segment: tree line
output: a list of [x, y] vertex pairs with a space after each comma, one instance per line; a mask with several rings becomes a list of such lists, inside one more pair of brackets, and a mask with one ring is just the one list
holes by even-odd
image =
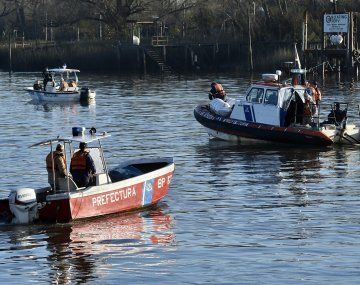
[[172, 42], [202, 42], [247, 41], [249, 36], [249, 28], [253, 41], [290, 41], [295, 42], [301, 40], [303, 15], [306, 10], [309, 14], [309, 40], [318, 41], [322, 30], [321, 21], [324, 13], [329, 13], [335, 9], [340, 13], [350, 11], [359, 12], [358, 0], [226, 0], [59, 0], [0, 0], [0, 30], [2, 34], [2, 39], [6, 40], [9, 35], [16, 37], [23, 37], [27, 40], [39, 40], [70, 41], [78, 39], [87, 40], [114, 40], [124, 42], [131, 41], [133, 35], [144, 37], [159, 35], [167, 36]]

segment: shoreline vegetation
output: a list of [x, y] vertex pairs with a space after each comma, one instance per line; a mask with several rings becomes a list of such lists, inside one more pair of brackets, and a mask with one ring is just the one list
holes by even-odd
[[5, 71], [30, 71], [41, 70], [45, 67], [66, 65], [93, 72], [146, 72], [171, 71], [179, 73], [193, 71], [202, 72], [242, 70], [261, 70], [275, 68], [285, 61], [293, 61], [294, 43], [298, 43], [299, 49], [304, 35], [304, 15], [306, 15], [306, 41], [310, 43], [321, 43], [323, 39], [322, 21], [325, 13], [360, 12], [359, 0], [254, 0], [250, 1], [232, 0], [219, 1], [215, 0], [99, 0], [95, 1], [77, 0], [8, 0], [0, 2], [0, 68]]

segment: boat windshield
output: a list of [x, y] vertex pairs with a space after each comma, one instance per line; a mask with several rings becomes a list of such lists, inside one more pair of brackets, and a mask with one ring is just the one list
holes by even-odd
[[57, 84], [58, 83], [63, 79], [67, 82], [75, 82], [77, 85], [78, 81], [78, 78], [77, 73], [81, 71], [76, 69], [60, 68], [54, 68], [48, 70], [52, 75], [52, 76]]

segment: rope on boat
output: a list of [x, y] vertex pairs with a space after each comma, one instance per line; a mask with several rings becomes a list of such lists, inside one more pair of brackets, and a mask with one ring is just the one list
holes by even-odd
[[325, 64], [327, 66], [332, 70], [330, 71], [334, 71], [334, 69], [331, 65], [329, 61], [324, 61], [326, 62], [323, 62], [319, 64], [308, 69], [307, 68], [307, 72], [312, 72], [310, 71], [315, 70], [320, 67], [321, 67]]

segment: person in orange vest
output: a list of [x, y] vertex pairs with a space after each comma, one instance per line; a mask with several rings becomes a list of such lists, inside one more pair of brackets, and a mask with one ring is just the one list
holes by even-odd
[[55, 151], [49, 153], [46, 157], [46, 166], [48, 174], [48, 182], [51, 186], [52, 190], [56, 188], [54, 186], [56, 179], [66, 177], [68, 174], [66, 168], [66, 162], [64, 154], [64, 149], [63, 145], [59, 144], [58, 144]]
[[75, 152], [71, 160], [70, 167], [70, 172], [72, 175], [74, 181], [78, 187], [85, 187], [89, 186], [93, 184], [93, 176], [96, 172], [95, 164], [89, 152], [86, 148], [87, 147], [86, 143], [82, 142], [79, 145], [79, 151]]
[[311, 96], [312, 96], [313, 101], [316, 103], [316, 106], [319, 106], [319, 103], [321, 100], [322, 95], [320, 89], [319, 89], [316, 81], [314, 81], [312, 82], [307, 84], [307, 87]]
[[211, 100], [217, 98], [221, 99], [225, 101], [226, 101], [226, 94], [221, 84], [214, 82], [211, 83], [211, 88], [209, 94], [209, 99]]

